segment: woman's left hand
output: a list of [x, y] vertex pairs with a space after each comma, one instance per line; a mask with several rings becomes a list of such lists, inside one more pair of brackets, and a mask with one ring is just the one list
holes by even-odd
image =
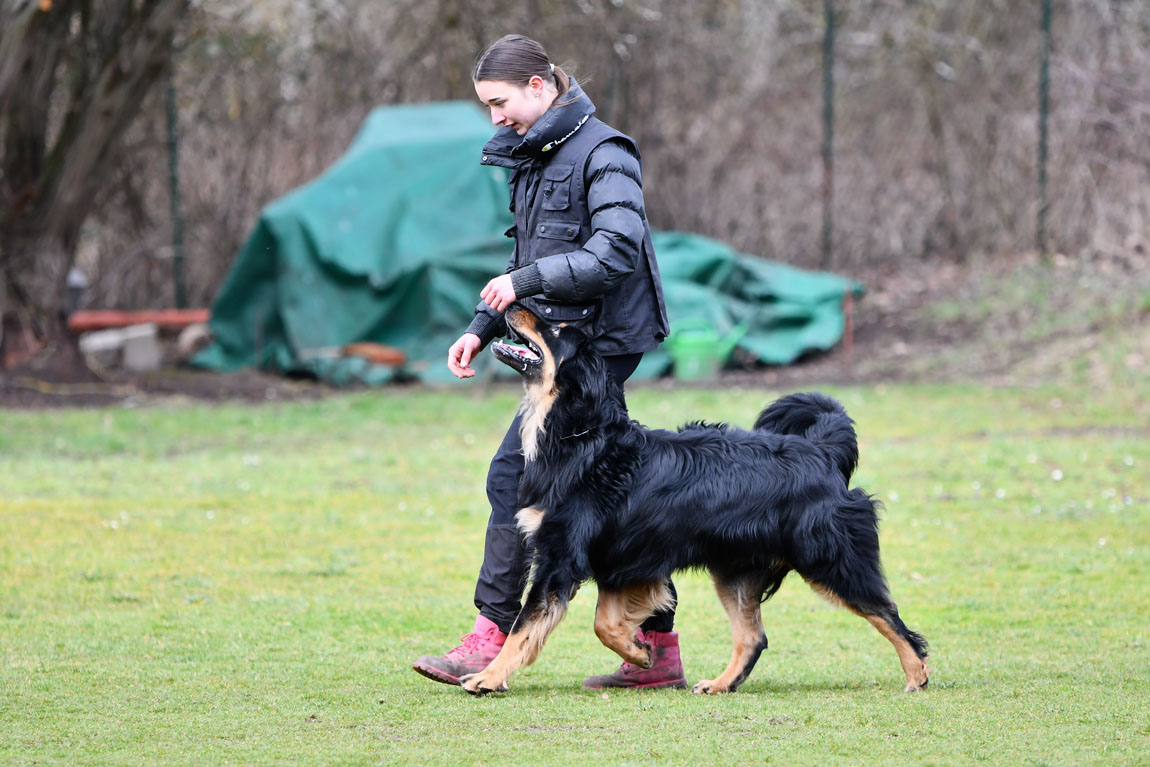
[[494, 310], [501, 313], [517, 298], [509, 274], [503, 274], [489, 281], [481, 293], [481, 298]]

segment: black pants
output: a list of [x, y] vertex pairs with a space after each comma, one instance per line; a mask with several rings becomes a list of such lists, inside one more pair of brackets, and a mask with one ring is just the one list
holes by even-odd
[[[474, 601], [481, 614], [498, 625], [501, 631], [508, 634], [521, 607], [521, 599], [526, 583], [530, 562], [530, 554], [517, 527], [515, 516], [518, 511], [518, 486], [525, 464], [520, 435], [520, 416], [516, 415], [491, 463], [487, 477], [487, 493], [492, 509], [486, 533], [484, 556], [475, 591]], [[609, 374], [621, 385], [634, 373], [642, 354], [605, 357]], [[674, 608], [651, 615], [641, 626], [644, 631], [668, 632], [673, 629]], [[670, 584], [672, 595], [676, 594], [673, 584]]]

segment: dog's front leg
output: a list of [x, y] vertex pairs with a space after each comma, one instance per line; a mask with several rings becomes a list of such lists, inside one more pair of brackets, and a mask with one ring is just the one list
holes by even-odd
[[509, 676], [521, 667], [533, 663], [550, 633], [565, 615], [567, 608], [567, 599], [561, 599], [557, 592], [551, 592], [532, 600], [531, 595], [517, 619], [500, 652], [484, 670], [461, 678], [460, 683], [464, 690], [475, 695], [484, 695], [490, 692], [507, 690]]
[[762, 652], [768, 646], [766, 634], [763, 630], [759, 597], [763, 590], [752, 580], [724, 580], [714, 577], [715, 587], [721, 601], [729, 616], [733, 645], [732, 655], [728, 666], [720, 676], [713, 680], [703, 680], [693, 686], [692, 693], [712, 694], [735, 691], [749, 675], [755, 666]]
[[614, 651], [625, 661], [644, 669], [650, 668], [652, 664], [652, 650], [650, 644], [637, 638], [637, 630], [640, 624], [654, 612], [674, 606], [674, 600], [665, 581], [634, 585], [617, 590], [600, 589], [595, 618], [595, 633], [603, 644]]

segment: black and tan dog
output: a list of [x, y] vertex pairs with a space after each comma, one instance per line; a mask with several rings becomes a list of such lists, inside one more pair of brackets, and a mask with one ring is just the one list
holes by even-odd
[[695, 423], [675, 432], [646, 429], [629, 419], [621, 392], [584, 334], [571, 326], [550, 326], [515, 304], [505, 313], [510, 330], [526, 347], [495, 343], [495, 357], [522, 373], [525, 384], [522, 429], [526, 466], [520, 489], [519, 527], [534, 543], [532, 574], [523, 607], [499, 655], [482, 672], [461, 679], [463, 688], [476, 695], [505, 689], [512, 672], [534, 661], [583, 580], [594, 579], [600, 588], [594, 628], [601, 641], [628, 662], [646, 668], [651, 664], [651, 647], [638, 642], [636, 629], [645, 618], [671, 602], [667, 580], [677, 569], [707, 568], [729, 617], [734, 646], [729, 666], [715, 679], [697, 683], [694, 693], [732, 692], [747, 678], [767, 644], [759, 606], [775, 593], [790, 570], [798, 572], [817, 592], [866, 619], [895, 646], [911, 692], [928, 685], [927, 642], [902, 623], [881, 571], [875, 502], [862, 490], [847, 487], [858, 458], [854, 424], [835, 400], [817, 393], [789, 395], [761, 412], [752, 431]]

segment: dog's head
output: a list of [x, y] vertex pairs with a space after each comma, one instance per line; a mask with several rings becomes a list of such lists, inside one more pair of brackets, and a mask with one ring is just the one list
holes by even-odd
[[565, 324], [549, 325], [520, 304], [513, 304], [505, 311], [505, 318], [511, 338], [523, 345], [496, 342], [492, 346], [492, 350], [497, 359], [519, 372], [528, 388], [536, 388], [546, 391], [556, 391], [559, 372], [566, 362], [576, 357], [587, 344], [589, 338], [577, 328]]
[[541, 455], [557, 456], [559, 442], [574, 447], [578, 441], [574, 438], [596, 439], [602, 428], [614, 423], [626, 423], [627, 415], [621, 387], [609, 376], [603, 359], [593, 346], [590, 338], [579, 329], [563, 323], [550, 325], [519, 304], [512, 304], [505, 312], [509, 335], [523, 346], [496, 342], [491, 349], [497, 358], [520, 373], [524, 380], [526, 394], [521, 412], [521, 433], [526, 459], [531, 462]]

